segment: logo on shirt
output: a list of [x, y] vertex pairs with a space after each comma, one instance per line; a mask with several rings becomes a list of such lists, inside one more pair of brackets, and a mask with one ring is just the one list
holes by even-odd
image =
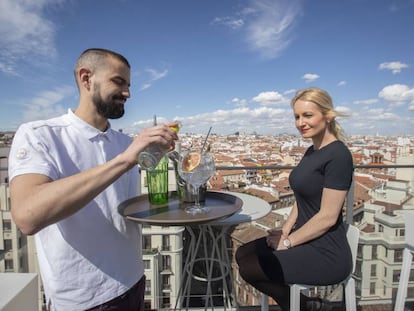
[[20, 160], [24, 159], [28, 157], [28, 150], [24, 148], [21, 148], [17, 150], [16, 154], [16, 158]]

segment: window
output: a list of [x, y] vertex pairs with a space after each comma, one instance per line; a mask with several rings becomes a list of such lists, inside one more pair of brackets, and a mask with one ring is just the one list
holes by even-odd
[[8, 239], [5, 239], [4, 242], [4, 249], [6, 252], [11, 250], [12, 248], [12, 240]]
[[145, 260], [143, 261], [144, 267], [144, 269], [147, 270], [151, 269], [151, 264], [150, 260]]
[[377, 275], [377, 266], [376, 264], [372, 264], [371, 267], [371, 277], [376, 277]]
[[372, 259], [376, 259], [378, 258], [377, 251], [377, 245], [373, 245], [371, 251], [371, 257]]
[[363, 256], [363, 248], [362, 244], [359, 244], [357, 250], [357, 257], [358, 257], [362, 258]]
[[170, 244], [170, 236], [168, 235], [163, 235], [162, 238], [162, 249], [168, 251], [171, 249]]
[[6, 273], [8, 271], [12, 271], [14, 270], [14, 266], [13, 261], [12, 259], [6, 259], [4, 260], [5, 264], [5, 269]]
[[393, 273], [393, 280], [394, 284], [395, 282], [399, 282], [400, 276], [401, 271], [399, 270], [394, 270]]
[[151, 295], [151, 280], [146, 280], [145, 285], [145, 295]]
[[357, 261], [356, 263], [355, 270], [355, 275], [360, 277], [362, 274], [362, 265], [361, 261]]
[[142, 242], [143, 246], [142, 244], [143, 249], [148, 250], [152, 249], [151, 248], [151, 236], [149, 235], [143, 235], [142, 240]]
[[397, 249], [399, 250], [394, 250], [394, 262], [402, 262], [403, 254], [403, 249]]
[[7, 219], [4, 219], [3, 222], [3, 229], [5, 232], [13, 230], [12, 229], [11, 220]]
[[162, 256], [162, 266], [163, 270], [171, 270], [171, 257], [169, 256]]
[[[168, 296], [163, 295], [162, 302], [162, 307], [168, 309], [172, 308], [171, 307], [170, 297]], [[147, 310], [146, 308], [145, 310]]]
[[376, 283], [375, 282], [371, 282], [370, 285], [370, 295], [375, 295], [375, 285]]
[[384, 228], [382, 224], [379, 224], [378, 229], [379, 232], [383, 232], [384, 230]]
[[400, 236], [403, 237], [405, 236], [405, 229], [400, 229]]
[[170, 289], [170, 276], [168, 275], [163, 275], [162, 278], [162, 288], [165, 289]]

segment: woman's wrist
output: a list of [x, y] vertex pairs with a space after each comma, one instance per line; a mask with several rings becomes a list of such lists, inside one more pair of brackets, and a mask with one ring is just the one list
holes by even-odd
[[283, 238], [287, 238], [289, 236], [290, 230], [289, 230], [282, 228], [282, 236]]
[[288, 249], [292, 247], [292, 244], [288, 236], [287, 237], [283, 239], [283, 243], [284, 247], [286, 247]]

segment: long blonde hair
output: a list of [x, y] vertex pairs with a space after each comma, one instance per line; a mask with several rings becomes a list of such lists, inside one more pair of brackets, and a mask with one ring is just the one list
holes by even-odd
[[297, 91], [295, 95], [291, 101], [291, 106], [293, 107], [297, 100], [301, 99], [302, 100], [310, 101], [316, 104], [319, 108], [323, 115], [330, 120], [328, 126], [328, 130], [339, 140], [344, 141], [346, 140], [346, 136], [344, 131], [336, 119], [336, 117], [344, 117], [348, 115], [339, 112], [335, 110], [333, 106], [333, 102], [331, 96], [325, 91], [319, 88], [311, 87], [312, 88], [307, 88]]

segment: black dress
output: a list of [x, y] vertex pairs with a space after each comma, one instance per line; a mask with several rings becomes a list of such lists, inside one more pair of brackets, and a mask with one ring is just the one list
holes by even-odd
[[[348, 276], [352, 268], [352, 255], [346, 237], [346, 228], [342, 220], [342, 214], [340, 214], [336, 223], [330, 230], [320, 237], [303, 244], [285, 250], [275, 251], [266, 245], [265, 239], [256, 240], [256, 248], [261, 267], [268, 277], [277, 282], [287, 284], [297, 283], [302, 284], [327, 285], [339, 283]], [[296, 221], [295, 230], [299, 228], [319, 211], [323, 188], [327, 188], [339, 190], [348, 190], [351, 184], [353, 172], [352, 155], [346, 146], [340, 141], [335, 141], [318, 150], [314, 150], [313, 146], [308, 149], [299, 164], [292, 172], [289, 177], [290, 185], [294, 192], [298, 208], [298, 216]]]

